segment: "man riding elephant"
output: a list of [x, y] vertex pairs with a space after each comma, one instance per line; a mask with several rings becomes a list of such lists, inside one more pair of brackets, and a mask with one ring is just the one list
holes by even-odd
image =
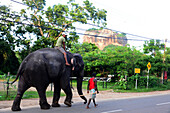
[[69, 66], [70, 66], [70, 65], [67, 60], [67, 54], [65, 48], [66, 35], [65, 34], [61, 34], [63, 35], [59, 37], [56, 44], [55, 49], [59, 49], [64, 55], [64, 56], [66, 63], [65, 64]]

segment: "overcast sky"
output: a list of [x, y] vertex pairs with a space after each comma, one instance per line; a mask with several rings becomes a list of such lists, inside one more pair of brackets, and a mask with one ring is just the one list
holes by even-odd
[[[170, 0], [89, 0], [98, 8], [107, 10], [107, 28], [114, 30], [120, 31], [125, 33], [132, 34], [145, 37], [147, 38], [165, 40], [166, 37], [168, 40], [167, 46], [170, 47], [170, 12], [169, 14], [170, 8]], [[22, 8], [26, 7], [19, 4], [13, 3], [15, 2], [10, 2], [10, 0], [2, 0], [0, 1], [1, 3], [0, 4], [6, 4], [12, 3], [13, 9], [16, 10], [20, 10], [20, 8]], [[54, 4], [58, 4], [58, 2], [62, 3], [63, 0], [46, 0], [47, 2], [47, 6], [53, 6]], [[143, 45], [144, 41], [127, 41], [132, 45], [138, 47]], [[136, 36], [128, 35], [127, 34], [128, 39], [137, 39], [146, 40], [145, 38], [141, 38]], [[86, 29], [91, 28], [94, 26], [87, 25], [83, 25], [85, 26], [80, 26]], [[15, 0], [20, 2], [23, 0]], [[68, 0], [64, 0], [66, 1], [68, 1]]]
[[[108, 12], [108, 26], [106, 27], [113, 29], [127, 33], [133, 34], [146, 37], [149, 38], [164, 40], [165, 40], [165, 38], [169, 39], [169, 42], [170, 42], [170, 13], [169, 15], [170, 7], [169, 8], [170, 1], [168, 0], [96, 0], [98, 1], [93, 3], [97, 5], [100, 5], [100, 7], [105, 8]], [[134, 43], [137, 47], [137, 45], [141, 45], [141, 41], [139, 42], [136, 41], [131, 43], [132, 44]], [[143, 39], [138, 37], [133, 37], [136, 39], [136, 38]], [[167, 43], [168, 45], [169, 47], [170, 45], [170, 43]]]

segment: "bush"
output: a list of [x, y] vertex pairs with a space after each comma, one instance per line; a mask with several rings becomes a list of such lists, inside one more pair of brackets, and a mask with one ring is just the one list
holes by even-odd
[[0, 75], [0, 79], [4, 79], [6, 77], [5, 73], [4, 75]]
[[[0, 79], [8, 80], [9, 79], [9, 75], [8, 77], [5, 73], [4, 75], [0, 75]], [[10, 75], [10, 80], [13, 79], [17, 78], [16, 77], [16, 75]]]
[[[146, 88], [147, 86], [147, 76], [139, 76], [137, 77], [133, 75], [134, 76], [128, 77], [127, 82], [128, 86], [127, 84], [128, 89], [132, 89], [135, 88], [136, 81], [136, 77], [138, 81], [137, 82], [138, 88]], [[160, 79], [159, 78], [154, 76], [150, 76], [149, 79], [149, 87], [148, 85], [149, 88], [160, 87], [161, 86]]]
[[157, 87], [161, 86], [161, 83], [159, 78], [154, 76], [151, 76], [149, 79], [149, 87], [154, 88], [152, 87]]
[[118, 75], [119, 79], [115, 84], [119, 86], [116, 87], [119, 89], [127, 89], [127, 81], [125, 80], [125, 76], [127, 76], [127, 71], [118, 71]]

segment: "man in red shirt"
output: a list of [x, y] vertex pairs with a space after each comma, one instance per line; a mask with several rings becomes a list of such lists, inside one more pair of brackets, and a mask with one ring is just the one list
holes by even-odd
[[96, 107], [97, 105], [95, 101], [96, 96], [96, 92], [99, 93], [97, 86], [97, 80], [95, 79], [96, 73], [93, 73], [91, 78], [89, 79], [87, 88], [87, 92], [88, 94], [90, 89], [90, 97], [86, 108], [89, 109], [89, 104], [90, 106], [91, 99], [93, 99], [94, 106]]

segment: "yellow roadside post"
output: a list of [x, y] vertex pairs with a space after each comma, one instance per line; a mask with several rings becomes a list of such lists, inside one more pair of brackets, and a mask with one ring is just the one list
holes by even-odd
[[149, 71], [151, 68], [151, 66], [150, 61], [147, 65], [148, 70], [147, 81], [147, 88], [148, 90], [149, 80]]
[[137, 89], [137, 83], [138, 73], [140, 73], [140, 68], [135, 68], [135, 73], [137, 73], [136, 76], [136, 82], [135, 89]]

